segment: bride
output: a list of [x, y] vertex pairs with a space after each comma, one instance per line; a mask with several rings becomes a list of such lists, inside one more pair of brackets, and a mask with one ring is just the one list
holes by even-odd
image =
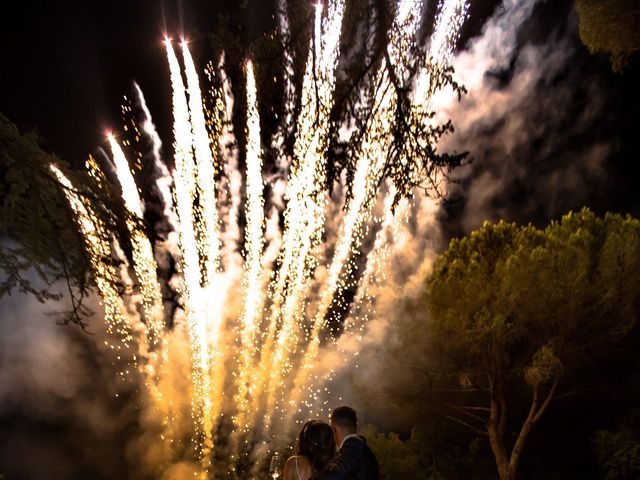
[[321, 473], [334, 458], [336, 454], [336, 447], [333, 430], [329, 424], [319, 420], [309, 420], [303, 427], [299, 435], [294, 451], [295, 455], [289, 458], [285, 464], [284, 473], [284, 480], [309, 480], [315, 475]]

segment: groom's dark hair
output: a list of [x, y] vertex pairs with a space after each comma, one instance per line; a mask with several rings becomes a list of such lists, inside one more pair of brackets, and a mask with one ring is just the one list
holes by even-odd
[[348, 406], [339, 406], [332, 411], [331, 418], [331, 422], [349, 430], [355, 432], [357, 429], [357, 418], [356, 411], [352, 408]]

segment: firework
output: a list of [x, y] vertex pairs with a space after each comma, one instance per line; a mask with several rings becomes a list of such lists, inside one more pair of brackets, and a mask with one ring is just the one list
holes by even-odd
[[[292, 51], [285, 50], [284, 115], [271, 143], [279, 172], [265, 206], [261, 132], [254, 64], [245, 63], [247, 118], [246, 171], [241, 174], [232, 122], [233, 98], [222, 58], [217, 66], [209, 65], [205, 73], [216, 89], [205, 92], [187, 43], [181, 42], [182, 66], [169, 39], [165, 41], [172, 91], [174, 169], [170, 173], [161, 160], [160, 142], [139, 86], [135, 88], [143, 113], [142, 130], [150, 137], [166, 214], [178, 235], [173, 253], [180, 273], [170, 284], [178, 290], [181, 313], [178, 327], [188, 331], [191, 391], [182, 394], [189, 397], [194, 426], [193, 449], [204, 478], [215, 475], [216, 437], [223, 430], [231, 440], [231, 459], [254, 452], [255, 466], [268, 448], [266, 443], [287, 430], [304, 405], [312, 413], [324, 391], [322, 383], [334, 373], [334, 367], [323, 373], [316, 370], [324, 342], [326, 355], [336, 355], [336, 337], [331, 327], [340, 323], [350, 307], [343, 292], [357, 287], [357, 294], [343, 334], [361, 338], [370, 315], [370, 289], [384, 281], [383, 266], [395, 249], [401, 225], [411, 208], [411, 202], [400, 203], [394, 216], [390, 207], [396, 194], [392, 185], [385, 185], [386, 197], [380, 198], [386, 154], [392, 147], [397, 98], [393, 86], [398, 82], [408, 90], [415, 84], [411, 108], [427, 108], [432, 90], [428, 70], [420, 71], [414, 79], [410, 52], [422, 48], [417, 39], [423, 11], [422, 1], [399, 1], [388, 40], [388, 59], [394, 66], [393, 73], [383, 64], [371, 74], [376, 94], [369, 99], [371, 110], [355, 154], [352, 192], [345, 206], [328, 204], [326, 163], [345, 0], [332, 0], [315, 6], [314, 27], [300, 93], [300, 110], [297, 120]], [[128, 276], [128, 262], [123, 262], [121, 275], [107, 259], [114, 254], [110, 233], [92, 211], [90, 203], [73, 190], [71, 183], [56, 167], [51, 168], [64, 187], [82, 233], [103, 304], [108, 330], [122, 339], [114, 348], [127, 349], [135, 340], [145, 342], [150, 394], [164, 413], [166, 427], [177, 415], [172, 404], [162, 401], [158, 381], [169, 367], [164, 354], [176, 333], [165, 328], [165, 317], [153, 246], [144, 232], [144, 204], [123, 150], [113, 136], [108, 137], [126, 211], [133, 270], [140, 295], [143, 315], [139, 320], [129, 318], [114, 285], [120, 276]], [[440, 3], [435, 31], [428, 45], [428, 57], [445, 66], [449, 62], [467, 9], [465, 0], [450, 0]], [[377, 229], [373, 249], [360, 273], [356, 264], [364, 238], [371, 228]], [[290, 35], [285, 2], [278, 2], [278, 31], [286, 46]], [[321, 244], [329, 224], [334, 242], [328, 249]], [[285, 139], [294, 135], [292, 157], [285, 153]], [[384, 218], [374, 217], [374, 209], [384, 203]], [[374, 43], [366, 44], [368, 60], [373, 59]], [[245, 190], [244, 217], [241, 213], [243, 177]], [[214, 99], [212, 110], [207, 110], [207, 93]], [[144, 325], [140, 339], [131, 333]], [[333, 257], [321, 264], [328, 251]]]

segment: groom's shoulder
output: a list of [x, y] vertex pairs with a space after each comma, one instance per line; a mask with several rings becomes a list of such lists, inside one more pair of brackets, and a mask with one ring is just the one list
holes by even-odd
[[368, 448], [366, 440], [364, 436], [356, 435], [358, 436], [353, 436], [346, 439], [343, 444], [341, 450], [345, 450], [358, 451], [358, 452], [366, 450]]

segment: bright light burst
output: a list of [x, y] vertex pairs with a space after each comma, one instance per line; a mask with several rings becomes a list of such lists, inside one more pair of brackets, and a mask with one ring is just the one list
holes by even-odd
[[[294, 421], [321, 411], [322, 383], [335, 371], [317, 372], [320, 351], [335, 353], [334, 327], [348, 306], [343, 292], [359, 286], [354, 304], [359, 313], [350, 320], [356, 329], [342, 335], [363, 336], [369, 316], [366, 291], [394, 243], [394, 233], [406, 214], [407, 201], [393, 215], [387, 207], [384, 219], [373, 218], [386, 156], [393, 140], [395, 97], [389, 69], [383, 64], [373, 76], [377, 89], [354, 164], [353, 193], [338, 220], [327, 217], [328, 208], [326, 160], [345, 0], [332, 0], [314, 5], [315, 23], [300, 94], [301, 107], [296, 126], [292, 52], [285, 53], [285, 114], [272, 142], [280, 169], [289, 169], [285, 188], [274, 183], [269, 216], [265, 209], [260, 121], [254, 65], [248, 60], [245, 65], [247, 102], [244, 245], [242, 258], [238, 253], [241, 176], [231, 123], [232, 97], [223, 69], [208, 65], [207, 76], [222, 75], [222, 87], [212, 93], [217, 107], [207, 112], [198, 74], [186, 41], [181, 42], [182, 66], [169, 39], [164, 39], [172, 87], [174, 168], [170, 175], [166, 169], [157, 184], [166, 204], [165, 212], [177, 230], [178, 292], [189, 341], [192, 391], [181, 393], [189, 396], [194, 423], [193, 448], [204, 478], [230, 467], [216, 467], [217, 442], [227, 448], [225, 455], [240, 463], [244, 457], [258, 466], [274, 439], [276, 448], [284, 443]], [[145, 208], [127, 157], [114, 136], [108, 136], [125, 207], [135, 276], [141, 298], [143, 316], [131, 319], [114, 287], [119, 275], [109, 258], [121, 249], [93, 211], [89, 201], [73, 190], [71, 182], [53, 165], [52, 170], [62, 184], [83, 236], [105, 312], [105, 319], [116, 350], [128, 351], [136, 341], [141, 345], [134, 357], [139, 364], [152, 398], [165, 414], [165, 438], [171, 442], [172, 403], [164, 401], [157, 381], [171, 368], [164, 353], [174, 333], [166, 327], [154, 248], [143, 229]], [[414, 49], [423, 11], [422, 0], [400, 0], [388, 40], [388, 54], [397, 81], [407, 82], [411, 72], [409, 50]], [[428, 55], [440, 64], [448, 64], [468, 7], [465, 0], [445, 0], [440, 2], [435, 31], [428, 46]], [[358, 274], [356, 262], [364, 235], [373, 225], [379, 230], [364, 272]], [[143, 132], [152, 138], [154, 162], [159, 163], [160, 143], [140, 89], [135, 85], [144, 114]], [[319, 250], [328, 224], [338, 232], [330, 263], [321, 266]], [[420, 72], [414, 97], [415, 108], [425, 108], [431, 94], [428, 73]], [[285, 2], [278, 2], [279, 30], [285, 42], [290, 38]], [[291, 165], [284, 153], [284, 137], [296, 131]], [[384, 203], [389, 207], [396, 192], [389, 185]], [[92, 159], [87, 167], [94, 176], [102, 175]], [[215, 441], [222, 431], [231, 441]]]

